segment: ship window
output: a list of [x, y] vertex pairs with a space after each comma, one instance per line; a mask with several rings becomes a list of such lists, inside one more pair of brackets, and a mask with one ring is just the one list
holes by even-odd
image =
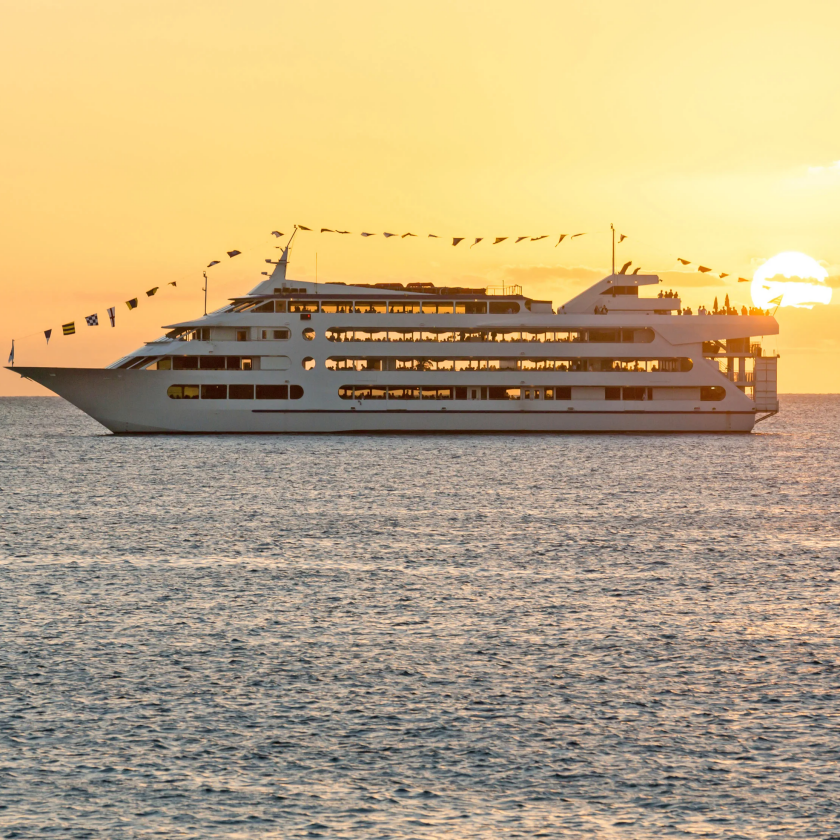
[[397, 387], [388, 389], [388, 398], [391, 400], [395, 400], [420, 399], [420, 389], [417, 387]]
[[605, 387], [605, 400], [621, 400], [621, 387]]
[[307, 357], [303, 359], [302, 364], [304, 370], [311, 370], [315, 368], [316, 364], [315, 360], [311, 357]]
[[275, 308], [274, 305], [274, 301], [269, 301], [255, 307], [252, 311], [255, 313], [273, 313]]
[[316, 334], [314, 329], [311, 328], [307, 328], [302, 331], [303, 339], [310, 341], [314, 339]]
[[226, 357], [226, 369], [231, 370], [241, 370], [241, 357]]
[[199, 385], [183, 385], [183, 399], [199, 399]]
[[486, 302], [476, 303], [478, 302], [456, 301], [455, 304], [455, 314], [485, 314], [487, 310], [487, 306]]
[[226, 358], [222, 356], [202, 356], [199, 360], [199, 367], [203, 370], [224, 370], [226, 366]]
[[372, 386], [356, 386], [354, 395], [356, 399], [368, 400], [373, 399], [385, 399], [386, 395], [386, 389]]
[[278, 400], [288, 398], [288, 385], [256, 385], [256, 399]]
[[346, 313], [351, 311], [352, 302], [348, 301], [323, 301], [321, 307], [321, 311], [325, 313], [338, 314]]
[[430, 386], [428, 387], [422, 387], [421, 392], [423, 400], [436, 399], [438, 400], [445, 399], [449, 400], [453, 398], [453, 388], [439, 387]]
[[462, 400], [467, 400], [467, 387], [457, 387], [453, 390], [455, 390], [455, 399]]
[[266, 330], [261, 330], [261, 340], [288, 340], [291, 334], [289, 329], [268, 329]]
[[512, 301], [491, 302], [489, 304], [489, 314], [517, 314], [520, 310], [520, 306], [518, 302]]
[[236, 330], [236, 341], [248, 341], [248, 330]]
[[427, 313], [438, 314], [452, 314], [454, 310], [454, 303], [451, 301], [424, 301], [422, 303], [422, 311], [425, 315]]
[[276, 300], [275, 303], [275, 313], [286, 313], [287, 309], [287, 302], [284, 300]]
[[179, 385], [173, 385], [168, 387], [167, 392], [168, 397], [172, 399], [183, 399], [183, 386]]
[[389, 301], [389, 311], [393, 314], [415, 314], [420, 312], [420, 301]]
[[229, 387], [229, 399], [254, 399], [254, 385], [248, 384], [231, 384]]
[[353, 398], [353, 386], [343, 386], [339, 388], [338, 394], [340, 398], [349, 400]]
[[554, 390], [556, 391], [555, 396], [555, 400], [571, 400], [571, 387], [558, 387]]
[[201, 386], [201, 399], [227, 399], [227, 386], [218, 384], [207, 384]]
[[173, 370], [198, 370], [199, 359], [197, 356], [177, 356], [173, 358]]
[[364, 314], [380, 314], [385, 313], [387, 308], [385, 301], [356, 301], [356, 312]]
[[620, 331], [612, 329], [602, 329], [598, 330], [589, 330], [589, 341], [599, 343], [610, 343], [620, 341]]
[[502, 400], [519, 399], [520, 393], [519, 394], [520, 388], [508, 388], [492, 386], [488, 388], [488, 398], [491, 400]]
[[302, 387], [298, 385], [290, 385], [290, 399], [296, 400], [303, 397], [304, 391]]
[[643, 387], [624, 387], [622, 390], [622, 397], [624, 400], [639, 401], [644, 400], [649, 398], [648, 391], [653, 390]]
[[157, 361], [156, 368], [158, 370], [172, 370], [172, 359], [168, 357], [165, 358], [162, 358]]
[[701, 392], [701, 401], [719, 401], [724, 399], [726, 395], [726, 392], [724, 388], [720, 386], [702, 386], [700, 390]]
[[313, 301], [291, 300], [289, 303], [289, 313], [317, 313], [319, 310], [319, 305], [318, 301]]

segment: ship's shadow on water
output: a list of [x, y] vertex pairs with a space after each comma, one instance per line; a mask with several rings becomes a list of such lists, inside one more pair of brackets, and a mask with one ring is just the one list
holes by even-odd
[[836, 637], [840, 567], [840, 397], [782, 397], [781, 413], [750, 435], [558, 435], [114, 436], [59, 399], [0, 399], [0, 835], [6, 837], [534, 837], [838, 837], [836, 701], [840, 678]]

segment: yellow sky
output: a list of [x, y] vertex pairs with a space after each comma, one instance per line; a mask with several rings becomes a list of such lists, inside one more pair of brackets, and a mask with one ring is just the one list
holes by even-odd
[[[49, 348], [40, 334], [17, 344], [17, 364], [101, 366], [161, 334], [160, 326], [202, 312], [201, 269], [228, 249], [240, 248], [243, 256], [219, 266], [211, 280], [211, 307], [253, 287], [273, 250], [268, 231], [294, 225], [471, 237], [555, 234], [552, 241], [453, 248], [443, 241], [301, 235], [290, 274], [313, 279], [317, 253], [319, 279], [348, 281], [521, 282], [528, 293], [560, 302], [579, 291], [586, 278], [609, 268], [609, 223], [629, 235], [620, 254], [649, 270], [673, 270], [677, 254], [742, 277], [775, 252], [798, 249], [825, 263], [835, 284], [840, 273], [840, 249], [834, 229], [840, 208], [840, 131], [840, 55], [836, 48], [840, 4], [826, 2], [684, 3], [620, 0], [577, 2], [336, 2], [100, 0], [31, 0], [4, 4], [0, 80], [2, 170], [0, 352], [7, 353], [12, 338], [53, 327]], [[808, 311], [779, 310], [782, 392], [840, 392], [840, 304]], [[692, 307], [729, 293], [735, 303], [748, 303], [747, 284], [699, 286], [700, 275], [666, 275]], [[118, 327], [85, 328], [82, 316], [118, 305]], [[180, 284], [129, 313], [122, 301], [172, 280]], [[44, 393], [2, 370], [0, 395]], [[557, 233], [580, 231], [590, 234], [554, 249]], [[78, 334], [64, 339], [59, 325], [76, 320]]]

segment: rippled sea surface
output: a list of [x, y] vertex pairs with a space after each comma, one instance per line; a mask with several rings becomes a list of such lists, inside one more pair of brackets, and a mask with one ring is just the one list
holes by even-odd
[[114, 437], [62, 400], [0, 399], [0, 837], [195, 838], [810, 837], [840, 837], [840, 397], [784, 397], [781, 414], [745, 436], [556, 436]]

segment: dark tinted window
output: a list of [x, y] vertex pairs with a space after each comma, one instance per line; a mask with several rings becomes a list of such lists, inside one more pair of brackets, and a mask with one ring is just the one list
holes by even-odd
[[173, 370], [198, 370], [198, 356], [183, 356], [179, 357], [173, 357]]
[[200, 369], [205, 370], [225, 370], [225, 357], [221, 356], [201, 356], [199, 362]]
[[621, 400], [621, 387], [605, 387], [605, 400]]
[[256, 399], [269, 399], [273, 400], [280, 399], [288, 399], [288, 385], [256, 385]]
[[701, 389], [701, 401], [719, 401], [724, 399], [726, 395], [725, 389], [720, 386], [703, 386]]
[[502, 302], [490, 302], [489, 309], [490, 314], [512, 314], [520, 312], [520, 307], [519, 303], [512, 301], [504, 301]]
[[302, 387], [298, 385], [291, 385], [290, 388], [290, 399], [298, 399], [302, 398], [304, 392]]
[[201, 385], [201, 399], [227, 399], [227, 385]]
[[556, 400], [571, 400], [571, 387], [556, 387]]
[[229, 399], [254, 399], [254, 386], [247, 384], [231, 384], [229, 387]]

